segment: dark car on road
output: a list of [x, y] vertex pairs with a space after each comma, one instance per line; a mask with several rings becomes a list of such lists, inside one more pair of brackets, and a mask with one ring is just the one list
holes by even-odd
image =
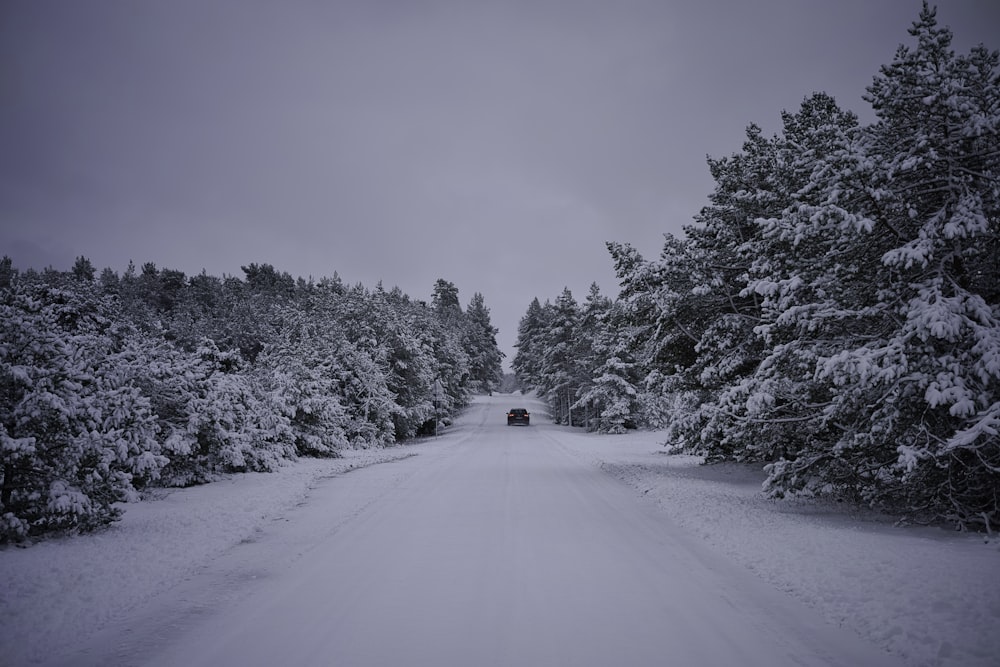
[[513, 425], [518, 424], [529, 425], [530, 416], [528, 411], [523, 408], [515, 408], [508, 411], [507, 416], [507, 425]]

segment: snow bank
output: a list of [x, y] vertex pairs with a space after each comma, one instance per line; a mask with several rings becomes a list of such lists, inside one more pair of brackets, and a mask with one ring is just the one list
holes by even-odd
[[303, 459], [289, 463], [274, 473], [234, 474], [211, 484], [183, 489], [156, 490], [156, 499], [126, 505], [124, 517], [106, 531], [69, 538], [47, 540], [26, 548], [9, 546], [0, 551], [0, 664], [22, 665], [69, 649], [108, 622], [164, 592], [234, 546], [252, 539], [268, 522], [279, 519], [284, 512], [306, 501], [311, 489], [325, 479], [365, 466], [413, 456], [406, 446], [386, 449], [348, 450], [340, 459]]
[[778, 501], [766, 499], [760, 489], [765, 475], [758, 467], [734, 464], [703, 466], [699, 457], [664, 455], [658, 433], [634, 433], [621, 436], [592, 436], [566, 433], [569, 448], [652, 499], [673, 521], [768, 582], [802, 600], [832, 622], [850, 628], [916, 666], [995, 667], [1000, 659], [1000, 541], [938, 528], [897, 526], [893, 518], [855, 509], [830, 501], [797, 499]]

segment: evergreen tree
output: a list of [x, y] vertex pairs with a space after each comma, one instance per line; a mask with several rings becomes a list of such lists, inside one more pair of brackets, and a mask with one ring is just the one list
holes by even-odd
[[574, 405], [573, 409], [583, 411], [588, 429], [608, 433], [624, 433], [628, 425], [635, 426], [638, 409], [638, 393], [635, 384], [635, 366], [628, 348], [627, 338], [618, 334], [625, 327], [622, 319], [623, 309], [604, 297], [595, 282], [591, 288], [581, 313], [580, 334], [587, 342], [581, 362], [588, 373], [578, 391], [579, 398]]
[[[637, 377], [641, 378], [637, 399], [640, 405], [641, 421], [650, 425], [680, 427], [706, 399], [698, 383], [690, 383], [691, 375], [688, 371], [697, 360], [696, 350], [700, 328], [696, 325], [702, 318], [695, 286], [695, 265], [691, 256], [692, 248], [688, 241], [667, 235], [660, 256], [654, 263], [644, 260], [635, 249], [625, 244], [609, 243], [608, 247], [614, 261], [621, 288], [618, 301], [620, 314], [615, 320], [622, 349], [635, 359]], [[684, 441], [684, 430], [694, 430], [690, 426], [672, 435], [678, 444]], [[689, 402], [686, 410], [677, 407]]]
[[541, 379], [542, 353], [544, 349], [544, 342], [542, 337], [547, 327], [547, 321], [551, 311], [551, 307], [548, 303], [544, 308], [536, 296], [530, 303], [526, 313], [519, 322], [517, 341], [515, 345], [517, 352], [512, 362], [512, 368], [518, 383], [522, 387], [529, 390], [537, 388]]
[[373, 312], [378, 318], [378, 334], [386, 349], [388, 366], [387, 387], [393, 395], [396, 406], [393, 412], [396, 440], [403, 440], [415, 436], [433, 416], [432, 386], [435, 376], [435, 368], [432, 343], [422, 330], [420, 323], [427, 315], [422, 307], [416, 307], [397, 288], [388, 294], [380, 289], [374, 293]]
[[92, 282], [96, 276], [96, 271], [89, 259], [79, 255], [76, 260], [71, 272], [75, 279], [84, 282]]
[[336, 321], [329, 317], [330, 311], [316, 308], [307, 313], [302, 310], [289, 309], [284, 318], [286, 324], [278, 341], [266, 347], [258, 359], [259, 372], [266, 380], [272, 399], [282, 415], [288, 419], [297, 454], [308, 456], [337, 456], [339, 450], [347, 446], [348, 417], [339, 393], [339, 381], [342, 370], [337, 364], [337, 351], [344, 344]]
[[5, 255], [0, 260], [0, 289], [6, 289], [11, 287], [19, 272], [13, 267], [13, 263], [10, 257]]
[[555, 302], [542, 337], [544, 351], [541, 359], [540, 380], [537, 386], [540, 394], [548, 401], [555, 423], [573, 423], [572, 406], [578, 398], [577, 391], [583, 383], [585, 372], [580, 363], [583, 342], [579, 336], [580, 311], [578, 305], [569, 288], [565, 288]]
[[432, 295], [432, 303], [433, 307], [440, 317], [447, 320], [455, 319], [456, 320], [461, 318], [462, 312], [459, 300], [459, 289], [452, 283], [443, 279], [438, 279], [435, 283]]
[[52, 531], [91, 530], [116, 519], [121, 512], [114, 503], [135, 498], [136, 488], [156, 477], [164, 463], [155, 438], [155, 426], [148, 404], [118, 363], [117, 353], [129, 331], [118, 326], [114, 304], [97, 293], [92, 284], [78, 286], [77, 291], [37, 282], [16, 280], [0, 292], [0, 384], [2, 388], [0, 406], [0, 541], [18, 540]]
[[199, 398], [196, 409], [191, 411], [191, 429], [197, 436], [197, 453], [202, 458], [201, 467], [213, 473], [225, 472], [268, 471], [276, 469], [282, 460], [295, 458], [295, 439], [286, 414], [275, 404], [262, 375], [249, 368], [238, 352], [220, 350], [211, 340], [206, 340], [196, 353], [209, 369], [205, 395]]
[[[830, 285], [846, 271], [833, 262], [833, 253], [871, 259], [853, 269], [850, 289], [828, 290], [811, 308], [808, 327], [827, 331], [835, 320], [850, 325], [851, 339], [831, 348], [813, 336], [818, 377], [831, 396], [821, 412], [830, 436], [813, 440], [793, 459], [774, 464], [768, 484], [774, 494], [835, 486], [873, 502], [946, 515], [966, 525], [996, 523], [1000, 515], [995, 489], [1000, 487], [1000, 444], [995, 427], [1000, 417], [997, 387], [1000, 374], [1000, 312], [997, 298], [1000, 197], [1000, 96], [997, 84], [998, 55], [980, 47], [963, 57], [950, 50], [951, 31], [937, 26], [935, 12], [925, 6], [910, 32], [918, 40], [915, 48], [900, 47], [892, 64], [884, 66], [867, 93], [879, 121], [858, 135], [856, 141], [815, 173], [815, 188], [824, 194], [822, 203], [787, 216], [790, 229], [807, 228], [808, 219], [823, 219], [832, 238], [827, 244], [825, 273], [809, 282]], [[802, 309], [785, 309], [778, 315], [806, 325]]]
[[[723, 179], [716, 190], [715, 201], [734, 200], [745, 203], [720, 210], [716, 204], [706, 209], [717, 222], [706, 226], [706, 231], [719, 227], [717, 221], [729, 213], [746, 222], [738, 238], [729, 237], [733, 250], [727, 251], [726, 235], [715, 234], [718, 244], [699, 243], [699, 253], [718, 267], [733, 258], [741, 269], [728, 275], [702, 271], [698, 293], [711, 294], [708, 284], [727, 285], [723, 301], [716, 304], [715, 314], [698, 341], [698, 362], [691, 368], [703, 388], [700, 403], [685, 423], [697, 429], [686, 432], [686, 443], [701, 442], [695, 447], [711, 459], [768, 460], [794, 453], [804, 441], [817, 436], [803, 413], [824, 399], [816, 394], [811, 366], [801, 354], [801, 332], [788, 328], [772, 307], [776, 299], [786, 306], [800, 296], [811, 304], [804, 277], [818, 271], [826, 246], [821, 233], [790, 235], [774, 224], [788, 211], [799, 211], [820, 197], [811, 184], [812, 174], [824, 160], [840, 154], [858, 125], [855, 115], [841, 111], [832, 98], [820, 92], [804, 100], [798, 113], [783, 112], [783, 133], [767, 142], [756, 141], [744, 145], [746, 159], [732, 161], [733, 167], [744, 163], [750, 170], [741, 177]], [[823, 226], [813, 219], [814, 230]]]
[[497, 329], [491, 323], [489, 310], [485, 305], [483, 294], [476, 292], [473, 297], [466, 311], [465, 346], [470, 362], [470, 385], [476, 391], [488, 393], [499, 387], [502, 379], [502, 364], [503, 354], [499, 349], [496, 340]]

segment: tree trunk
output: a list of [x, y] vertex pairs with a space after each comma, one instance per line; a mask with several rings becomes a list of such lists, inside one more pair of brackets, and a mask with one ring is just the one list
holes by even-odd
[[4, 464], [2, 486], [0, 486], [0, 507], [5, 509], [9, 507], [11, 502], [13, 487], [14, 465], [10, 463]]

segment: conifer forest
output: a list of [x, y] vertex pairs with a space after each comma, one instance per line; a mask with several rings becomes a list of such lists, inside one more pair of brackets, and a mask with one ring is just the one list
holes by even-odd
[[520, 322], [514, 368], [520, 382], [546, 398], [556, 420], [610, 433], [647, 425], [664, 429], [669, 450], [703, 455], [706, 461], [758, 462], [766, 465], [765, 491], [776, 499], [789, 494], [830, 495], [896, 512], [917, 521], [949, 521], [962, 528], [995, 531], [1000, 523], [1000, 96], [997, 53], [980, 46], [960, 55], [951, 48], [952, 35], [926, 4], [906, 43], [875, 76], [865, 97], [876, 120], [866, 124], [823, 92], [806, 97], [797, 111], [782, 113], [782, 131], [770, 137], [751, 124], [740, 151], [708, 162], [715, 189], [682, 238], [666, 235], [659, 258], [645, 259], [627, 243], [607, 243], [621, 289], [616, 299], [603, 296], [595, 284], [581, 305], [567, 289], [550, 301], [533, 300]]
[[344, 449], [388, 446], [429, 432], [467, 405], [472, 393], [491, 391], [501, 380], [501, 357], [484, 298], [477, 292], [463, 311], [457, 286], [441, 278], [434, 286], [432, 304], [412, 300], [398, 290], [345, 285], [337, 276], [315, 282], [295, 279], [267, 264], [243, 266], [245, 278], [189, 275], [148, 264], [119, 275], [107, 268], [101, 274], [82, 256], [69, 271], [19, 272], [6, 257], [0, 264], [0, 354], [2, 471], [0, 541], [14, 541], [49, 533], [92, 530], [118, 518], [122, 505], [150, 486], [184, 486], [208, 482], [225, 472], [268, 471], [298, 456], [335, 457]]

